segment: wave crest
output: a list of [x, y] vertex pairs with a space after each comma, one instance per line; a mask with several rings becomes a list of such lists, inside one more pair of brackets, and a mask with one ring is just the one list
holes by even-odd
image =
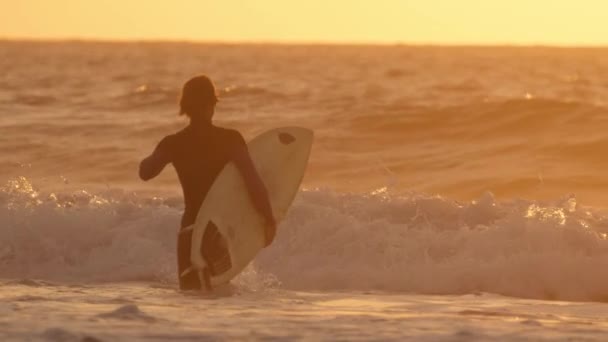
[[[370, 290], [436, 294], [457, 294], [487, 292], [530, 298], [608, 301], [608, 276], [603, 271], [608, 265], [608, 218], [599, 210], [580, 206], [572, 196], [544, 203], [524, 200], [497, 201], [489, 192], [474, 202], [464, 203], [420, 193], [397, 194], [385, 189], [370, 194], [338, 193], [326, 190], [303, 190], [298, 196], [286, 219], [282, 222], [275, 243], [263, 251], [237, 284], [271, 280], [271, 285], [296, 290]], [[84, 191], [48, 193], [38, 192], [24, 177], [9, 182], [0, 191], [0, 278], [41, 279], [60, 281], [97, 282], [140, 280], [175, 283], [175, 242], [180, 210], [157, 198], [144, 198], [131, 193], [117, 191], [93, 194]]]

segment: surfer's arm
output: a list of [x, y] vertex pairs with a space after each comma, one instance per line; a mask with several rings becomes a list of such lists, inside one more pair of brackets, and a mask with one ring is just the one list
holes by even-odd
[[256, 209], [263, 215], [267, 222], [266, 241], [266, 245], [270, 244], [274, 238], [276, 231], [276, 224], [266, 187], [259, 175], [248, 152], [246, 145], [244, 144], [237, 152], [234, 159], [236, 165], [243, 177], [250, 196]]
[[155, 149], [153, 153], [149, 156], [142, 160], [139, 166], [139, 176], [142, 180], [146, 181], [151, 179], [157, 176], [164, 168], [170, 161], [169, 153], [167, 147], [166, 139], [163, 139], [158, 145]]

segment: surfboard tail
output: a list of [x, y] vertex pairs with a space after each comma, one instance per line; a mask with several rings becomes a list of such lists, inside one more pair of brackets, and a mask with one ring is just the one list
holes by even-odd
[[201, 285], [205, 287], [208, 291], [212, 291], [212, 277], [218, 276], [228, 271], [232, 268], [232, 261], [225, 236], [219, 230], [217, 226], [213, 221], [209, 219], [203, 230], [198, 229], [194, 229], [196, 225], [192, 225], [182, 229], [179, 234], [192, 233], [190, 257], [191, 265], [179, 277], [184, 277], [194, 272], [197, 274]]

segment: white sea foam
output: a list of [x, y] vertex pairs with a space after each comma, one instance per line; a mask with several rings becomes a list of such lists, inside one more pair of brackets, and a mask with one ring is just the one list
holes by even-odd
[[[296, 290], [371, 290], [434, 294], [458, 294], [487, 292], [531, 298], [608, 301], [608, 274], [602, 271], [608, 267], [608, 219], [599, 210], [579, 206], [573, 196], [547, 203], [518, 200], [503, 202], [495, 200], [490, 193], [471, 203], [461, 203], [438, 197], [415, 193], [397, 195], [386, 191], [364, 194], [337, 193], [327, 190], [303, 190], [298, 196], [290, 212], [281, 225], [274, 244], [262, 252], [251, 267], [235, 281], [236, 285], [252, 289], [275, 287]], [[113, 191], [101, 193], [74, 192], [38, 193], [24, 177], [9, 182], [0, 192], [0, 277], [86, 283], [140, 280], [175, 284], [175, 240], [181, 209], [166, 200], [140, 197], [132, 193]]]
[[76, 282], [144, 280], [166, 281], [174, 279], [176, 235], [180, 214], [178, 209], [168, 207], [160, 201], [153, 199], [140, 200], [135, 195], [126, 193], [104, 194], [90, 194], [85, 191], [66, 193], [37, 193], [25, 178], [9, 181], [0, 193], [0, 276], [6, 278], [36, 278]]
[[589, 300], [608, 300], [608, 275], [601, 271], [608, 266], [608, 248], [606, 218], [593, 210], [577, 206], [574, 198], [567, 198], [551, 204], [543, 204], [527, 201], [498, 202], [489, 194], [474, 202], [464, 204], [437, 197], [415, 194], [404, 196], [339, 194], [323, 191], [308, 191], [301, 194], [284, 223], [272, 248], [263, 252], [257, 260], [258, 267], [275, 275], [285, 287], [296, 289], [340, 290], [344, 289], [404, 291], [416, 293], [450, 294], [488, 292], [533, 298]]

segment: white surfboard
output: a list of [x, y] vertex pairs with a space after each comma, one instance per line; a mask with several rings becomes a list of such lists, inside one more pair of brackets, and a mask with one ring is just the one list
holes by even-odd
[[[264, 232], [265, 228], [265, 220], [253, 205], [243, 179], [235, 164], [231, 161], [220, 173], [211, 187], [199, 211], [193, 230], [191, 250], [191, 259], [192, 267], [184, 272], [197, 272], [202, 284], [209, 289], [229, 281], [237, 275], [250, 263], [265, 244]], [[248, 145], [249, 153], [257, 170], [267, 189], [277, 225], [286, 213], [297, 193], [307, 165], [313, 139], [313, 132], [308, 129], [296, 127], [286, 127], [271, 130], [256, 137]]]

